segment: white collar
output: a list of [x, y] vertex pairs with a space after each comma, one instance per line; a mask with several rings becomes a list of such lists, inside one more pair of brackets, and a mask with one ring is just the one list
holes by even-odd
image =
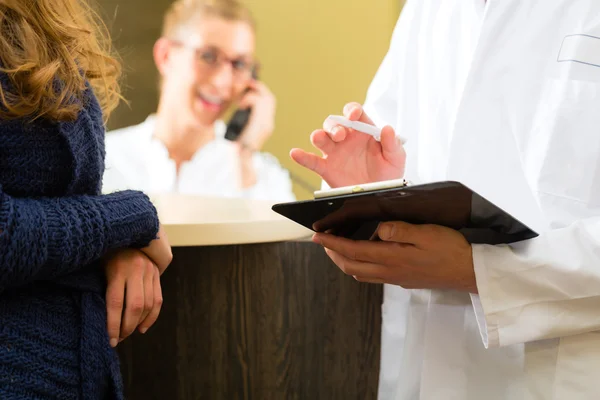
[[[150, 114], [141, 125], [142, 127], [142, 132], [144, 132], [144, 135], [148, 140], [152, 140], [155, 130], [157, 117], [156, 114]], [[215, 140], [224, 139], [226, 133], [227, 127], [226, 123], [222, 120], [217, 120], [214, 124], [214, 128]]]
[[[142, 141], [148, 148], [147, 155], [151, 157], [159, 157], [162, 159], [170, 159], [169, 152], [168, 150], [162, 141], [154, 137], [157, 120], [156, 114], [152, 114], [147, 117], [145, 121], [140, 124], [140, 138]], [[224, 121], [218, 119], [214, 124], [215, 139], [209, 142], [208, 142], [197, 151], [188, 162], [192, 162], [202, 153], [209, 148], [214, 148], [215, 144], [219, 148], [225, 147], [229, 148], [231, 142], [225, 138], [226, 129], [227, 127]]]

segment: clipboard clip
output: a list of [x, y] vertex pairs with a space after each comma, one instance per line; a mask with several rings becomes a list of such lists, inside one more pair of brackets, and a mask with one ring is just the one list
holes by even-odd
[[380, 190], [398, 188], [406, 187], [411, 185], [410, 181], [403, 179], [398, 179], [392, 180], [356, 185], [348, 186], [338, 188], [315, 191], [314, 194], [314, 199], [326, 198], [331, 197], [344, 195], [355, 194]]

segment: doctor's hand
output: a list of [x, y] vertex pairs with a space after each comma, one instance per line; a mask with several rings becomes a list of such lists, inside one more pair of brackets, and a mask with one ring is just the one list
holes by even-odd
[[314, 234], [313, 241], [322, 245], [331, 259], [343, 272], [361, 282], [394, 284], [409, 289], [430, 289], [453, 290], [477, 293], [471, 246], [458, 231], [436, 225], [414, 225], [402, 222], [389, 222], [380, 224], [377, 234], [382, 241], [356, 241], [321, 233]]
[[107, 328], [111, 346], [115, 347], [118, 343], [132, 334], [136, 328], [143, 334], [157, 321], [163, 302], [159, 268], [142, 252], [135, 249], [123, 249], [116, 252], [107, 258], [105, 269], [107, 281], [106, 299], [107, 315]]
[[[294, 161], [318, 174], [331, 187], [337, 187], [402, 178], [404, 174], [406, 155], [403, 147], [395, 135], [393, 128], [389, 126], [383, 127], [380, 142], [376, 141], [372, 136], [341, 126], [335, 126], [330, 134], [322, 129], [314, 131], [311, 135], [311, 143], [322, 152], [322, 158], [300, 149], [293, 149], [290, 154]], [[372, 121], [366, 114], [359, 103], [349, 103], [344, 108], [344, 116], [353, 121], [358, 121], [374, 125]]]

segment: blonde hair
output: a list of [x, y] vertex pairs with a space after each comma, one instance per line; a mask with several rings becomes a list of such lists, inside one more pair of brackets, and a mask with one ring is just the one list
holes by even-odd
[[163, 37], [173, 39], [180, 35], [181, 30], [185, 28], [199, 16], [217, 17], [229, 21], [237, 21], [244, 22], [250, 25], [254, 31], [256, 28], [256, 23], [250, 10], [240, 0], [175, 0], [166, 13], [164, 19], [162, 33]]
[[0, 118], [11, 119], [27, 117], [34, 119], [42, 117], [58, 121], [74, 120], [85, 105], [84, 96], [89, 84], [97, 97], [106, 119], [116, 107], [121, 97], [118, 80], [121, 74], [120, 64], [112, 54], [110, 40], [106, 27], [85, 0], [0, 0], [0, 71], [8, 77], [8, 85], [0, 85]]

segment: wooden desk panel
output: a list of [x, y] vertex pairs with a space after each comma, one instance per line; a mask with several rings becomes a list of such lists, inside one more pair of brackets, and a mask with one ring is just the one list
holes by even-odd
[[226, 246], [174, 248], [174, 262], [162, 278], [165, 301], [159, 322], [145, 335], [138, 334], [119, 345], [127, 399], [286, 399], [311, 400], [326, 399], [361, 400], [376, 399], [379, 365], [382, 286], [359, 283], [341, 273], [330, 261], [320, 247], [310, 242], [295, 242]]

